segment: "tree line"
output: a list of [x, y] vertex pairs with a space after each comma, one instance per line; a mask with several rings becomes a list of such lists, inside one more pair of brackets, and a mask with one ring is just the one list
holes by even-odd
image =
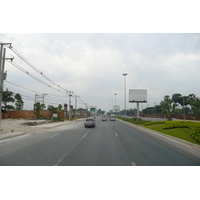
[[[198, 119], [200, 119], [200, 98], [196, 97], [196, 95], [192, 94], [186, 95], [188, 96], [183, 96], [179, 93], [176, 93], [171, 96], [171, 99], [169, 95], [165, 96], [163, 101], [161, 101], [159, 105], [157, 105], [143, 109], [140, 111], [140, 115], [145, 116], [152, 116], [157, 117], [155, 116], [163, 114], [169, 119], [170, 119], [172, 114], [176, 113], [181, 114], [185, 116], [190, 115], [192, 115]], [[23, 110], [24, 105], [24, 101], [23, 101], [21, 96], [19, 93], [15, 94], [7, 89], [6, 91], [3, 91], [2, 100], [2, 107], [3, 117], [7, 110]], [[38, 113], [39, 113], [39, 110], [43, 110], [47, 108], [44, 104], [36, 103], [34, 105], [34, 111]], [[47, 110], [54, 112], [61, 110], [62, 110], [62, 106], [60, 103], [57, 108], [51, 105], [48, 105]], [[136, 115], [137, 111], [137, 109], [127, 109], [126, 112], [127, 115]], [[106, 112], [99, 109], [98, 109], [97, 113], [99, 114], [103, 114]], [[122, 110], [118, 112], [119, 115], [123, 115], [125, 110]], [[8, 104], [13, 102], [15, 106]]]
[[[2, 114], [3, 112], [2, 118], [4, 118], [4, 116], [7, 110], [23, 110], [24, 106], [24, 101], [22, 99], [21, 95], [18, 93], [15, 94], [7, 89], [6, 91], [3, 91], [2, 98]], [[34, 112], [38, 119], [40, 116], [40, 112], [41, 110], [45, 110], [46, 108], [45, 104], [42, 104], [38, 102], [36, 103], [35, 103], [33, 108]], [[62, 110], [62, 106], [60, 103], [57, 108], [52, 105], [48, 105], [47, 110], [52, 111], [52, 113], [55, 112]], [[10, 105], [9, 103], [14, 103], [14, 105]]]
[[[186, 95], [188, 96], [183, 96], [179, 93], [174, 93], [170, 99], [170, 96], [168, 95], [165, 96], [163, 101], [161, 101], [159, 105], [157, 105], [145, 108], [145, 109], [140, 110], [140, 115], [143, 116], [150, 116], [155, 117], [158, 115], [163, 115], [163, 113], [166, 117], [166, 118], [170, 119], [172, 114], [177, 114], [184, 115], [186, 116], [191, 115], [197, 118], [198, 119], [200, 119], [200, 98], [196, 97], [196, 95], [192, 94]], [[127, 115], [136, 115], [137, 111], [137, 109], [135, 108], [133, 109], [127, 109], [126, 112]], [[117, 113], [122, 116], [125, 112], [125, 110], [123, 110]]]

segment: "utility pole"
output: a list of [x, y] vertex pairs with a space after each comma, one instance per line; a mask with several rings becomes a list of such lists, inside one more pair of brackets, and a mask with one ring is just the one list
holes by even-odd
[[87, 118], [87, 114], [88, 104], [87, 103], [83, 103], [85, 104], [85, 118]]
[[0, 43], [0, 131], [1, 129], [2, 112], [2, 103], [3, 87], [3, 80], [5, 80], [4, 71], [5, 65], [5, 61], [6, 59], [10, 59], [11, 61], [15, 58], [5, 58], [6, 51], [5, 47], [3, 50], [3, 46], [6, 45], [10, 45], [11, 47], [11, 43]]
[[75, 118], [77, 119], [76, 113], [77, 107], [77, 97], [80, 97], [77, 95], [75, 95]]
[[71, 105], [71, 98], [72, 94], [70, 93], [73, 91], [69, 91], [69, 122], [70, 120], [70, 110], [71, 108], [70, 109]]

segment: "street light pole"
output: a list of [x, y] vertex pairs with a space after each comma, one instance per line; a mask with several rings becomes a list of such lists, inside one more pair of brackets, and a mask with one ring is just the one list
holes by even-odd
[[124, 76], [124, 98], [125, 112], [125, 117], [126, 115], [126, 76], [129, 74], [126, 73], [121, 74]]
[[115, 95], [115, 108], [116, 114], [117, 116], [116, 104], [116, 97], [117, 93], [113, 94]]
[[114, 96], [115, 94], [115, 107], [116, 105], [116, 96], [117, 94], [115, 92]]

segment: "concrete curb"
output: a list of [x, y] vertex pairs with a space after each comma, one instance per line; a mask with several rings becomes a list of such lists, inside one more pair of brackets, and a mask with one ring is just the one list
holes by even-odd
[[27, 133], [23, 132], [11, 132], [9, 133], [5, 133], [0, 135], [0, 141], [3, 140], [12, 138], [24, 135]]
[[165, 134], [157, 131], [153, 130], [143, 127], [140, 126], [132, 123], [128, 122], [118, 119], [116, 119], [123, 123], [133, 127], [139, 130], [143, 130], [149, 133], [159, 136], [163, 137], [167, 139], [172, 140], [177, 143], [181, 143], [181, 144], [186, 146], [191, 147], [199, 151], [200, 151], [200, 145], [195, 144], [181, 139]]
[[74, 123], [81, 121], [83, 120], [81, 119], [80, 119], [76, 121], [75, 120], [73, 121], [69, 121], [57, 122], [53, 123], [43, 124], [35, 126], [32, 126], [33, 128], [36, 127], [46, 128], [47, 129], [56, 127], [69, 124]]

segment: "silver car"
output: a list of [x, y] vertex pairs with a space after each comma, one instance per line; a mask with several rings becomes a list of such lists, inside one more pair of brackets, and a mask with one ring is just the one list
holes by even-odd
[[107, 121], [107, 117], [105, 116], [103, 116], [102, 119], [102, 121]]

